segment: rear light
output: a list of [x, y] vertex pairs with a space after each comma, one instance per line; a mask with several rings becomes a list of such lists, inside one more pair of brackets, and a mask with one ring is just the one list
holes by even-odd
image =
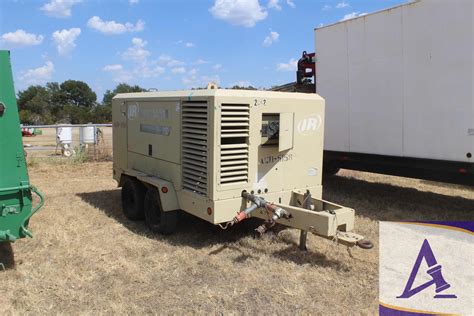
[[168, 188], [165, 186], [164, 185], [161, 189], [161, 190], [163, 193], [167, 193], [168, 192]]
[[458, 172], [463, 174], [467, 173], [467, 169], [463, 168], [459, 168], [461, 169], [458, 169]]

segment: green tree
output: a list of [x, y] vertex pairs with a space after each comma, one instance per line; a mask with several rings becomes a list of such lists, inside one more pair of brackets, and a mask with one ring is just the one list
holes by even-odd
[[90, 88], [88, 84], [82, 81], [68, 80], [63, 82], [60, 86], [60, 92], [59, 101], [64, 105], [70, 105], [79, 107], [92, 108], [96, 105], [97, 96], [95, 92]]
[[243, 86], [235, 85], [230, 88], [231, 89], [246, 90], [258, 90], [258, 89], [250, 85], [251, 86]]
[[102, 103], [103, 106], [110, 106], [110, 108], [112, 104], [112, 100], [114, 96], [120, 93], [124, 93], [141, 92], [147, 91], [147, 90], [137, 85], [131, 86], [125, 83], [119, 83], [114, 90], [107, 90], [104, 95]]
[[34, 86], [30, 86], [25, 90], [18, 92], [18, 105], [21, 119], [22, 123], [27, 124], [50, 124], [54, 122], [54, 117], [52, 116], [50, 102], [51, 96], [48, 90], [44, 87], [38, 85]]

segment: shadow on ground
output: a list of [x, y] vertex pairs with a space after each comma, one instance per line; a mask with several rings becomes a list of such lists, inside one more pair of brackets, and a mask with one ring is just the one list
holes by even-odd
[[[256, 247], [252, 243], [241, 241], [246, 237], [253, 236], [254, 229], [262, 223], [260, 219], [249, 219], [232, 228], [225, 230], [184, 212], [179, 213], [179, 223], [176, 231], [172, 235], [164, 236], [151, 233], [146, 226], [143, 221], [131, 221], [123, 215], [119, 189], [93, 192], [81, 193], [77, 194], [81, 199], [122, 224], [131, 231], [151, 239], [163, 241], [175, 246], [188, 246], [198, 249], [216, 246], [220, 246], [208, 255], [216, 255], [225, 250], [231, 250], [241, 254], [235, 258], [235, 262], [243, 262], [253, 257], [252, 253], [261, 253], [264, 249]], [[346, 270], [350, 268], [343, 263], [327, 258], [324, 254], [313, 250], [306, 252], [299, 250], [297, 243], [288, 237], [283, 236], [276, 242], [287, 244], [286, 248], [268, 254], [282, 260], [289, 261], [299, 264], [307, 264], [331, 267], [342, 270]], [[262, 242], [271, 242], [280, 231], [286, 228], [279, 225], [265, 235]]]
[[[356, 210], [356, 214], [370, 218], [374, 220], [393, 221], [422, 220], [426, 221], [433, 220], [472, 220], [474, 209], [474, 199], [471, 199], [453, 195], [447, 195], [405, 187], [382, 183], [375, 183], [357, 179], [338, 176], [333, 176], [325, 179], [324, 186], [324, 198], [331, 201], [339, 204], [346, 205]], [[467, 187], [449, 185], [453, 190]], [[429, 184], [438, 185], [438, 183], [432, 182]], [[446, 187], [442, 182], [439, 186]]]
[[[460, 197], [444, 195], [415, 189], [380, 183], [376, 183], [345, 177], [336, 176], [325, 179], [324, 198], [339, 204], [349, 206], [355, 209], [358, 215], [375, 220], [393, 221], [414, 220], [471, 220], [474, 209], [474, 200]], [[131, 231], [149, 238], [166, 242], [178, 246], [183, 245], [199, 249], [207, 247], [219, 246], [208, 255], [215, 255], [228, 249], [241, 253], [235, 260], [241, 262], [253, 257], [250, 253], [265, 251], [244, 240], [244, 238], [253, 235], [253, 230], [260, 224], [260, 220], [256, 219], [247, 220], [237, 226], [227, 230], [223, 230], [218, 227], [198, 218], [183, 212], [180, 213], [179, 224], [175, 233], [169, 236], [164, 236], [152, 234], [142, 221], [134, 222], [127, 219], [123, 214], [121, 204], [120, 189], [101, 191], [77, 194], [81, 199], [121, 223]], [[288, 246], [268, 254], [280, 259], [294, 262], [298, 264], [309, 264], [321, 266], [330, 266], [336, 269], [345, 270], [349, 268], [342, 263], [328, 259], [325, 255], [314, 250], [303, 252], [298, 249], [297, 241], [280, 233], [277, 242], [284, 243]], [[277, 228], [274, 232], [263, 238], [270, 238], [261, 242], [273, 242], [272, 238], [283, 228]]]

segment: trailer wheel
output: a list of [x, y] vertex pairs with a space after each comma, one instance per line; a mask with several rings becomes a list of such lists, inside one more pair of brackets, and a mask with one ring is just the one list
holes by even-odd
[[170, 211], [164, 212], [162, 207], [159, 193], [156, 188], [153, 187], [148, 189], [145, 198], [144, 208], [145, 212], [145, 221], [150, 230], [156, 233], [166, 234], [170, 234], [174, 232], [177, 224], [178, 216], [177, 211]]
[[14, 255], [12, 247], [11, 242], [0, 242], [0, 271], [7, 269], [13, 268], [15, 265]]
[[126, 217], [131, 220], [139, 220], [144, 219], [144, 208], [145, 188], [143, 184], [134, 178], [126, 177], [123, 182], [122, 187], [122, 191], [121, 195], [123, 211]]
[[328, 163], [323, 163], [323, 175], [326, 176], [330, 176], [335, 175], [339, 172], [340, 168], [334, 163], [326, 162]]

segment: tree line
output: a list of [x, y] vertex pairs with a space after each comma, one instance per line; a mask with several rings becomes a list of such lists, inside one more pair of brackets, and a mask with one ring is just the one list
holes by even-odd
[[[19, 109], [20, 120], [22, 124], [29, 125], [45, 125], [65, 123], [66, 124], [105, 123], [110, 123], [112, 120], [112, 98], [119, 93], [143, 92], [148, 90], [136, 85], [130, 85], [123, 83], [118, 84], [115, 89], [106, 91], [101, 102], [98, 102], [96, 93], [90, 88], [88, 84], [82, 81], [72, 80], [67, 80], [60, 84], [56, 82], [48, 82], [44, 86], [38, 85], [33, 85], [24, 90], [18, 92], [17, 101]], [[235, 85], [229, 89], [258, 90], [251, 86], [245, 87]]]
[[88, 84], [82, 81], [72, 80], [67, 80], [60, 84], [56, 82], [48, 82], [44, 86], [38, 85], [33, 85], [24, 90], [18, 92], [17, 101], [19, 109], [20, 120], [22, 124], [31, 125], [68, 123], [75, 124], [82, 124], [91, 122], [96, 123], [110, 123], [112, 119], [111, 106], [112, 108], [112, 99], [117, 93], [139, 92], [148, 91], [137, 85], [132, 86], [124, 83], [118, 84], [115, 89], [106, 91], [101, 102], [98, 102], [96, 93], [90, 88]]

